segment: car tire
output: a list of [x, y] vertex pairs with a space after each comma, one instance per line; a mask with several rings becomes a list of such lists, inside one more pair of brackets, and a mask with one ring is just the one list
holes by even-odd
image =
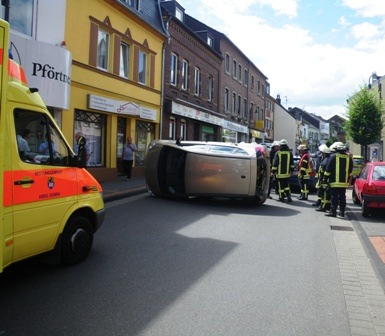
[[86, 218], [82, 216], [73, 216], [68, 222], [63, 232], [61, 246], [61, 264], [71, 265], [76, 264], [84, 260], [88, 255], [91, 249], [93, 242], [93, 229], [90, 221]]
[[353, 187], [352, 194], [352, 199], [353, 203], [358, 205], [360, 204], [360, 200], [358, 198], [354, 189]]
[[366, 204], [366, 202], [364, 198], [363, 197], [361, 204], [361, 212], [362, 216], [366, 218], [370, 216], [370, 211]]

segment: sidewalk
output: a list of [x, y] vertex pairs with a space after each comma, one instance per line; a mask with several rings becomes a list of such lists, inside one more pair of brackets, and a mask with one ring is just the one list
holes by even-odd
[[146, 184], [144, 176], [137, 177], [133, 177], [130, 181], [126, 181], [126, 178], [123, 176], [117, 178], [117, 179], [100, 183], [103, 189], [104, 202], [108, 202], [113, 201], [121, 198], [135, 195], [146, 192]]

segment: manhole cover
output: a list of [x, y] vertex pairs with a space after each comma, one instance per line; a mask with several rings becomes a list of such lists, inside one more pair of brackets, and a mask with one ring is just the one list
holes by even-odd
[[346, 231], [353, 231], [355, 230], [351, 227], [345, 226], [336, 226], [332, 225], [330, 226], [331, 230]]

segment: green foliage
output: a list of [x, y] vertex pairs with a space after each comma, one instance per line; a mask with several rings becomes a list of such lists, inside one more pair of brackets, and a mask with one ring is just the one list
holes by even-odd
[[350, 139], [354, 142], [362, 146], [366, 146], [381, 139], [381, 132], [384, 126], [383, 113], [384, 109], [384, 105], [380, 98], [378, 97], [376, 92], [368, 90], [366, 86], [362, 86], [360, 91], [356, 92], [348, 102], [348, 119], [344, 124], [345, 131]]

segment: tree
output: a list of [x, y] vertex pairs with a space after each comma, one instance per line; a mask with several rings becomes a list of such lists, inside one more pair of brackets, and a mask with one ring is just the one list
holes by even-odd
[[360, 90], [353, 95], [348, 101], [348, 119], [344, 124], [345, 131], [352, 141], [364, 147], [364, 156], [367, 160], [367, 146], [381, 139], [381, 132], [384, 126], [383, 113], [384, 109], [384, 105], [382, 101], [375, 92], [371, 91], [364, 85]]

